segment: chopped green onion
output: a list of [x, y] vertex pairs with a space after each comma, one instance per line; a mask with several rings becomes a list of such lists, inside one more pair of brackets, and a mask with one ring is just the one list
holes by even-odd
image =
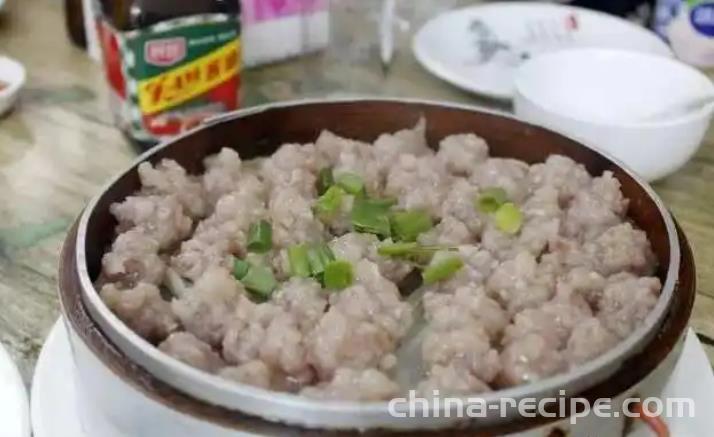
[[249, 251], [257, 253], [264, 253], [269, 251], [272, 246], [272, 229], [271, 224], [264, 220], [260, 220], [260, 221], [251, 225], [249, 229], [249, 233], [247, 247]]
[[378, 246], [377, 251], [379, 255], [403, 259], [414, 263], [418, 265], [423, 265], [429, 263], [435, 253], [439, 251], [456, 251], [456, 247], [440, 246], [422, 246], [415, 242], [397, 242], [395, 243], [384, 243]]
[[307, 251], [307, 257], [311, 273], [314, 277], [323, 273], [326, 265], [335, 259], [334, 255], [329, 247], [325, 244], [320, 244], [309, 248]]
[[333, 173], [331, 168], [326, 167], [319, 171], [318, 178], [316, 184], [316, 188], [319, 195], [323, 194], [335, 183]]
[[462, 268], [464, 264], [461, 258], [457, 256], [447, 256], [449, 257], [442, 258], [432, 262], [422, 273], [422, 277], [424, 285], [429, 285], [449, 278], [452, 276]]
[[391, 226], [389, 220], [388, 213], [389, 207], [382, 201], [375, 202], [370, 199], [357, 197], [354, 202], [351, 214], [351, 222], [355, 230], [361, 232], [375, 234], [380, 236], [387, 237], [391, 235]]
[[342, 260], [336, 260], [328, 263], [324, 269], [323, 282], [325, 287], [331, 289], [343, 289], [351, 285], [354, 280], [354, 275], [352, 266], [349, 262]]
[[370, 198], [368, 202], [372, 205], [377, 208], [382, 208], [386, 211], [387, 210], [398, 203], [397, 199], [393, 198]]
[[314, 209], [318, 217], [324, 221], [332, 219], [340, 209], [345, 193], [343, 189], [338, 186], [331, 186], [324, 194], [318, 198]]
[[293, 276], [303, 277], [306, 278], [311, 276], [310, 264], [308, 258], [308, 250], [307, 245], [302, 244], [292, 246], [287, 249], [290, 271]]
[[493, 213], [497, 211], [500, 206], [504, 204], [508, 200], [506, 191], [503, 188], [497, 187], [487, 188], [481, 193], [476, 201], [476, 205], [479, 211], [483, 213]]
[[272, 272], [268, 267], [257, 265], [252, 265], [248, 270], [246, 275], [241, 279], [241, 283], [250, 291], [262, 297], [267, 298], [277, 287], [277, 282]]
[[422, 211], [400, 211], [392, 214], [390, 218], [392, 232], [395, 238], [402, 241], [415, 241], [420, 234], [429, 230], [434, 226], [430, 216], [426, 213]]
[[241, 280], [245, 277], [247, 273], [250, 268], [250, 264], [238, 258], [234, 258], [233, 269], [233, 274], [236, 279]]
[[408, 256], [412, 254], [419, 249], [420, 246], [415, 242], [400, 242], [398, 243], [388, 243], [379, 245], [377, 249], [378, 254], [383, 256], [398, 257], [403, 257]]
[[503, 232], [509, 234], [516, 234], [521, 228], [523, 221], [523, 215], [519, 208], [515, 204], [508, 202], [500, 206], [494, 214], [494, 220], [497, 227]]
[[335, 182], [348, 193], [354, 195], [359, 195], [364, 194], [365, 190], [365, 185], [362, 177], [356, 174], [347, 172], [346, 173], [342, 173], [335, 178]]

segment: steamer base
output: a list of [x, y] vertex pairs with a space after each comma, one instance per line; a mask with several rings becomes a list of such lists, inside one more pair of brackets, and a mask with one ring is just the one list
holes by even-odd
[[[32, 425], [35, 437], [88, 437], [92, 436], [113, 437], [156, 437], [165, 435], [160, 429], [142, 428], [137, 435], [137, 428], [132, 428], [132, 417], [115, 417], [116, 411], [102, 411], [108, 406], [89, 399], [97, 388], [87, 387], [88, 379], [79, 377], [73, 358], [72, 347], [66, 327], [61, 318], [49, 334], [37, 364], [32, 391]], [[674, 418], [666, 420], [671, 434], [680, 437], [692, 437], [706, 435], [714, 426], [714, 417], [705, 413], [714, 403], [714, 375], [701, 345], [691, 328], [687, 333], [680, 355], [679, 348], [652, 374], [639, 384], [640, 393], [650, 396], [677, 397], [690, 397], [696, 402], [695, 418]], [[621, 437], [622, 419], [613, 418], [609, 419], [587, 417], [581, 420], [570, 430], [573, 435], [598, 435], [604, 437]], [[650, 430], [636, 420], [627, 437], [647, 437], [652, 435]], [[220, 436], [240, 437], [254, 435], [234, 430], [222, 429], [209, 437]], [[525, 437], [542, 436], [548, 426], [513, 435]], [[130, 433], [122, 431], [121, 426], [133, 429]], [[112, 390], [108, 385], [97, 389]], [[649, 390], [658, 390], [659, 386], [660, 393], [654, 393]], [[156, 425], [163, 429], [165, 425]], [[136, 412], [141, 415], [147, 412]]]

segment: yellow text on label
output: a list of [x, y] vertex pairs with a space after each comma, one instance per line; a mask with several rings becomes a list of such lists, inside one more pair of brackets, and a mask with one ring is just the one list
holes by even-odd
[[151, 78], [139, 82], [138, 87], [139, 106], [143, 114], [148, 115], [154, 114], [178, 105], [197, 97], [213, 89], [222, 83], [236, 76], [239, 71], [239, 55], [240, 47], [238, 41], [232, 41], [204, 56], [191, 62]]

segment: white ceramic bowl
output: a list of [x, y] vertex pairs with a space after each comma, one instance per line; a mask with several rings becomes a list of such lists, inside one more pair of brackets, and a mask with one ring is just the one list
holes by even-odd
[[[10, 58], [4, 56], [0, 56], [0, 82], [5, 86], [0, 89], [0, 115], [4, 114], [11, 109], [17, 99], [20, 89], [23, 87], [26, 80], [26, 73], [22, 64]], [[0, 0], [0, 7], [3, 1]]]
[[712, 113], [711, 106], [668, 118], [652, 121], [647, 118], [695, 98], [714, 94], [714, 87], [707, 77], [695, 69], [672, 59], [640, 53], [609, 49], [576, 49], [543, 54], [523, 64], [516, 73], [514, 106], [516, 115], [526, 121], [552, 129], [606, 152], [618, 158], [646, 179], [652, 181], [668, 175], [683, 166], [697, 150], [707, 129]]

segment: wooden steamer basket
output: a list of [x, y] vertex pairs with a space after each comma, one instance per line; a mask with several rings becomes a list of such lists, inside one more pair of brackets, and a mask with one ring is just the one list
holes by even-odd
[[359, 430], [373, 434], [427, 430], [461, 429], [466, 436], [481, 432], [489, 435], [520, 432], [530, 435], [546, 435], [556, 429], [607, 436], [622, 435], [625, 418], [583, 418], [572, 427], [567, 420], [520, 417], [514, 407], [502, 416], [501, 411], [488, 409], [486, 417], [469, 420], [442, 413], [437, 417], [394, 418], [388, 412], [387, 403], [327, 402], [231, 383], [188, 366], [164, 354], [131, 331], [103, 304], [92, 284], [101, 269], [101, 256], [113, 238], [115, 222], [108, 207], [140, 188], [137, 167], [140, 162], [172, 158], [192, 173], [202, 173], [202, 159], [226, 146], [235, 147], [244, 159], [271, 154], [280, 144], [313, 142], [323, 128], [344, 136], [372, 142], [379, 134], [411, 126], [423, 115], [427, 121], [427, 139], [432, 145], [449, 134], [473, 132], [487, 140], [492, 156], [512, 157], [531, 163], [544, 161], [549, 154], [563, 154], [585, 165], [591, 175], [611, 170], [621, 183], [623, 193], [630, 201], [629, 218], [647, 233], [658, 261], [663, 288], [659, 301], [644, 323], [613, 349], [573, 371], [533, 383], [480, 395], [488, 405], [498, 404], [503, 396], [514, 399], [554, 397], [564, 388], [568, 396], [579, 396], [592, 400], [602, 397], [613, 398], [613, 408], [634, 393], [643, 398], [658, 393], [678, 355], [678, 345], [685, 332], [695, 293], [695, 273], [691, 252], [685, 238], [652, 189], [620, 164], [587, 147], [558, 134], [508, 117], [461, 106], [417, 101], [360, 99], [335, 101], [308, 101], [273, 105], [227, 114], [146, 153], [133, 165], [114, 180], [91, 202], [66, 240], [60, 267], [60, 295], [86, 409], [82, 413], [85, 426], [102, 421], [117, 429], [117, 436], [186, 437], [195, 435], [217, 437], [241, 435], [241, 431], [272, 435], [318, 434], [317, 428], [345, 435]]

